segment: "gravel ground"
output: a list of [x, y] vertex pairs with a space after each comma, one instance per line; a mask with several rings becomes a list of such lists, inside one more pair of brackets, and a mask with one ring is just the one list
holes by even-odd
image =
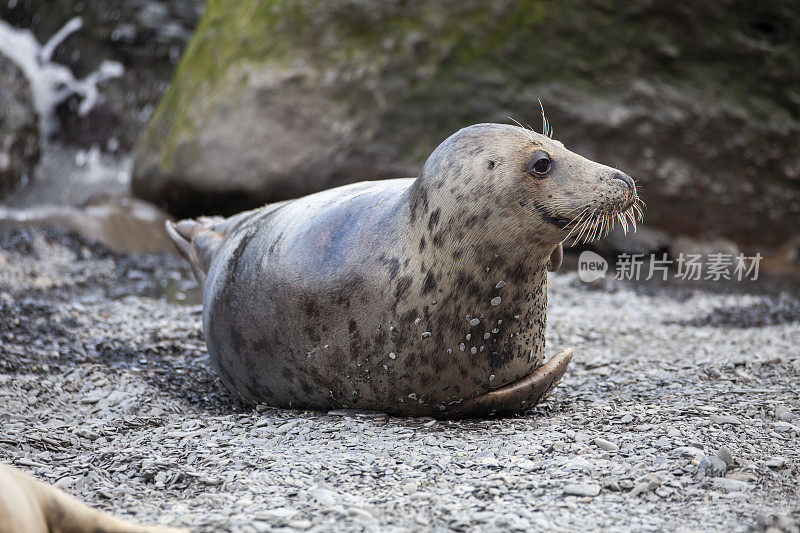
[[507, 419], [458, 421], [397, 418], [375, 413], [291, 411], [241, 405], [223, 389], [210, 368], [202, 338], [200, 306], [168, 303], [162, 285], [182, 286], [190, 274], [171, 256], [124, 256], [56, 229], [0, 234], [0, 458], [96, 506], [139, 521], [188, 526], [196, 531], [339, 530], [688, 530], [795, 530], [800, 519], [800, 447], [800, 300], [797, 292], [722, 293], [688, 287], [636, 286], [610, 281], [586, 286], [569, 272], [551, 277], [547, 352], [569, 345], [575, 348], [575, 361], [555, 395], [530, 413]]

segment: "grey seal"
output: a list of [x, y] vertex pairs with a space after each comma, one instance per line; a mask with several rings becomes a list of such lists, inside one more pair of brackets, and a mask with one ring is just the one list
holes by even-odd
[[473, 416], [523, 410], [545, 397], [562, 377], [572, 356], [571, 348], [560, 351], [544, 364], [547, 269], [556, 270], [561, 261], [562, 243], [570, 235], [587, 241], [603, 235], [617, 222], [634, 222], [638, 207], [635, 182], [625, 173], [572, 153], [559, 142], [515, 125], [479, 124], [462, 129], [443, 141], [426, 160], [419, 177], [356, 183], [224, 218], [203, 218], [166, 224], [168, 233], [204, 286], [203, 323], [210, 358], [223, 383], [245, 401], [295, 408], [357, 408], [397, 414], [445, 417]]

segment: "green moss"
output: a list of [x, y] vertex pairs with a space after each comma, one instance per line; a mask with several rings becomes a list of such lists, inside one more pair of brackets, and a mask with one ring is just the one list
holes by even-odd
[[214, 94], [220, 91], [227, 82], [229, 69], [246, 60], [261, 60], [269, 55], [277, 40], [268, 38], [273, 34], [274, 22], [271, 13], [273, 7], [284, 2], [265, 2], [254, 0], [244, 0], [240, 2], [209, 2], [202, 18], [178, 65], [168, 91], [155, 110], [149, 127], [143, 138], [142, 145], [151, 149], [157, 146], [161, 169], [166, 172], [172, 167], [174, 152], [182, 138], [191, 136], [195, 129], [203, 125], [200, 119], [213, 101]]

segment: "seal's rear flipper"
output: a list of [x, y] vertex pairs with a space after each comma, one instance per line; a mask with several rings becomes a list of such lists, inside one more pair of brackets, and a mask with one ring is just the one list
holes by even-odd
[[441, 414], [446, 418], [451, 417], [478, 416], [519, 411], [532, 407], [548, 396], [560, 381], [572, 359], [573, 353], [572, 348], [566, 348], [552, 356], [546, 363], [539, 367], [530, 375], [492, 391], [464, 401], [453, 409]]
[[216, 254], [223, 239], [224, 234], [217, 231], [219, 225], [224, 221], [220, 218], [203, 217], [197, 220], [191, 219], [182, 220], [176, 223], [169, 221], [165, 223], [167, 233], [181, 255], [189, 262], [196, 277], [201, 286], [204, 286], [208, 270], [212, 261]]

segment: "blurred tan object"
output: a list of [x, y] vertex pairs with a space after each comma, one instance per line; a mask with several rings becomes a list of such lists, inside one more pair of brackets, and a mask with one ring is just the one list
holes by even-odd
[[145, 201], [123, 197], [111, 197], [88, 203], [81, 207], [58, 205], [48, 205], [24, 208], [8, 208], [0, 207], [0, 229], [16, 227], [54, 225], [64, 227], [77, 232], [87, 237], [98, 240], [111, 248], [132, 253], [150, 253], [166, 251], [174, 252], [174, 248], [163, 230], [164, 223], [170, 217], [157, 207]]
[[773, 275], [789, 275], [800, 276], [800, 235], [797, 235], [787, 241], [778, 248], [775, 253], [764, 258], [761, 267], [764, 272]]
[[0, 533], [136, 533], [177, 533], [185, 530], [155, 526], [140, 526], [119, 519], [89, 507], [76, 499], [50, 486], [35, 480], [6, 464], [0, 464]]

